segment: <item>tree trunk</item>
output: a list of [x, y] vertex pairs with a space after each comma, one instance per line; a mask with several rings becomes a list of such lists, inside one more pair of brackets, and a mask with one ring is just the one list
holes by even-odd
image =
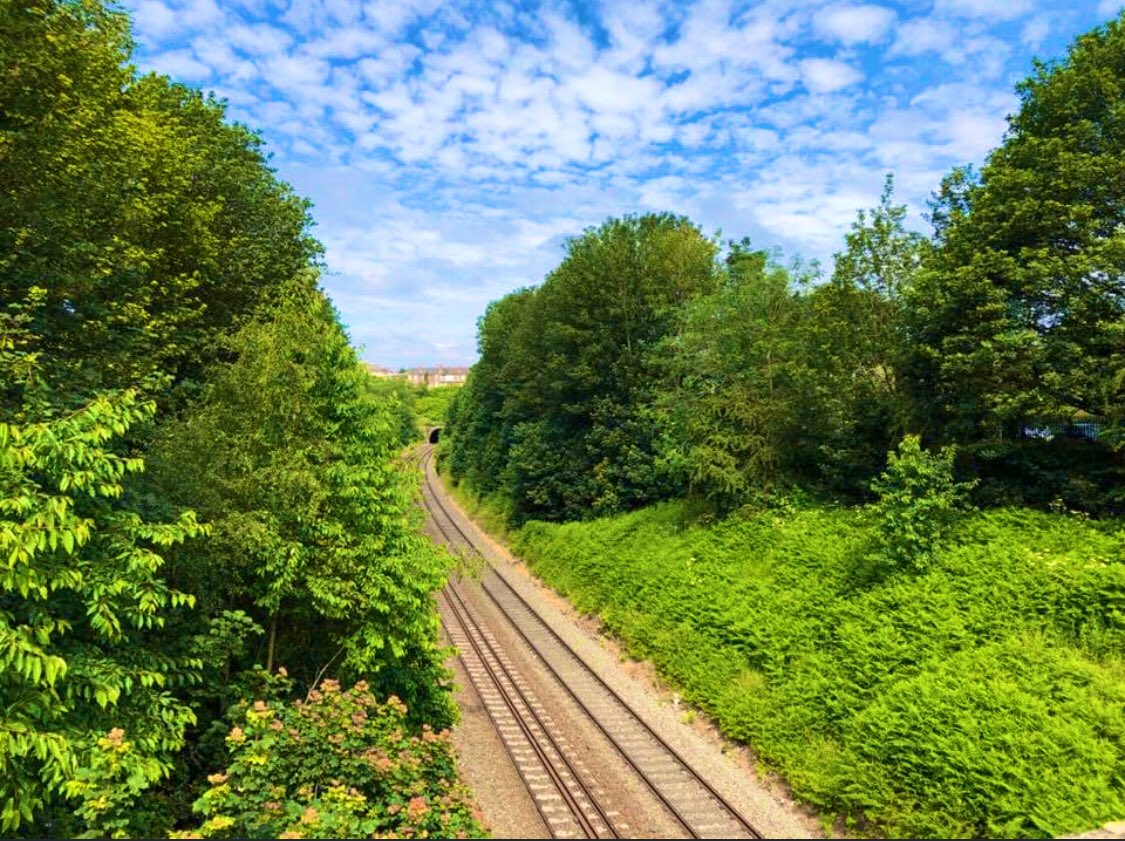
[[268, 673], [272, 673], [275, 653], [276, 634], [277, 630], [279, 613], [275, 612], [272, 617], [269, 633], [268, 644], [266, 669]]

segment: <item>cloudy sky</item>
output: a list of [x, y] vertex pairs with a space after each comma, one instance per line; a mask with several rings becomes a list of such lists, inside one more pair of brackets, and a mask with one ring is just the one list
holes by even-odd
[[125, 0], [133, 15], [138, 63], [228, 99], [231, 116], [261, 130], [280, 176], [313, 201], [318, 236], [328, 249], [325, 285], [367, 360], [392, 367], [435, 363], [468, 364], [475, 359], [475, 322], [488, 302], [519, 286], [538, 283], [561, 258], [564, 239], [613, 215], [658, 210], [687, 214], [703, 228], [810, 258], [831, 259], [857, 209], [875, 203], [885, 172], [892, 172], [920, 230], [927, 197], [951, 165], [979, 161], [1000, 141], [1015, 100], [1013, 84], [1028, 73], [1033, 57], [1059, 57], [1074, 37], [1118, 13], [1122, 0], [925, 0], [897, 3], [701, 0], [530, 0], [521, 3], [493, 0]]

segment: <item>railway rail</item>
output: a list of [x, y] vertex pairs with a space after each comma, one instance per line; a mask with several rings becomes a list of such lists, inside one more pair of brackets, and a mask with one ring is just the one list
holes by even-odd
[[[685, 838], [762, 838], [762, 834], [634, 709], [588, 665], [491, 563], [445, 504], [430, 468], [432, 446], [422, 453], [424, 503], [436, 528], [451, 546], [463, 546], [484, 560], [487, 566], [480, 587], [544, 667], [682, 829]], [[600, 801], [604, 794], [596, 784], [591, 785], [583, 768], [568, 760], [565, 745], [520, 679], [457, 588], [452, 582], [443, 593], [441, 607], [446, 626], [507, 748], [533, 796], [547, 792], [553, 807], [545, 810], [543, 798], [534, 799], [553, 837], [618, 837], [629, 830], [617, 820], [618, 813]]]

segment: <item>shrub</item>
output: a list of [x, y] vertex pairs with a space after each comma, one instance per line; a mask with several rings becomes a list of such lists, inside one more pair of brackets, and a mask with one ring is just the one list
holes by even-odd
[[956, 482], [953, 473], [955, 449], [947, 446], [937, 453], [924, 451], [917, 436], [907, 435], [896, 451], [889, 454], [887, 470], [871, 485], [879, 497], [875, 505], [881, 557], [894, 568], [922, 571], [931, 566], [936, 547], [956, 517], [957, 509], [970, 485]]
[[336, 681], [326, 680], [303, 701], [288, 704], [278, 701], [241, 702], [234, 718], [240, 722], [226, 736], [231, 758], [226, 771], [208, 776], [210, 785], [193, 807], [206, 818], [196, 831], [177, 833], [178, 838], [241, 838], [484, 837], [482, 818], [466, 788], [459, 781], [449, 731], [435, 732], [425, 725], [417, 735], [408, 728], [406, 706], [393, 695], [380, 704], [362, 681], [344, 691]]

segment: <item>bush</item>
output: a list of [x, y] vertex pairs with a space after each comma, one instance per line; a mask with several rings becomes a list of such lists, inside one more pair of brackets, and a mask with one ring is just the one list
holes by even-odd
[[937, 453], [923, 451], [918, 436], [908, 435], [901, 441], [897, 452], [889, 453], [887, 469], [871, 486], [880, 497], [873, 507], [876, 513], [881, 557], [894, 568], [923, 571], [931, 565], [938, 544], [956, 517], [957, 509], [970, 485], [956, 482], [953, 472], [955, 449], [947, 446]]
[[380, 704], [362, 681], [346, 691], [334, 680], [326, 680], [303, 701], [288, 704], [278, 701], [241, 702], [236, 716], [241, 722], [226, 736], [231, 758], [226, 771], [208, 776], [209, 786], [193, 807], [206, 818], [196, 831], [175, 834], [182, 838], [248, 838], [483, 837], [487, 832], [466, 788], [460, 783], [448, 731], [436, 733], [424, 725], [419, 736], [408, 729], [406, 706], [393, 696]]

